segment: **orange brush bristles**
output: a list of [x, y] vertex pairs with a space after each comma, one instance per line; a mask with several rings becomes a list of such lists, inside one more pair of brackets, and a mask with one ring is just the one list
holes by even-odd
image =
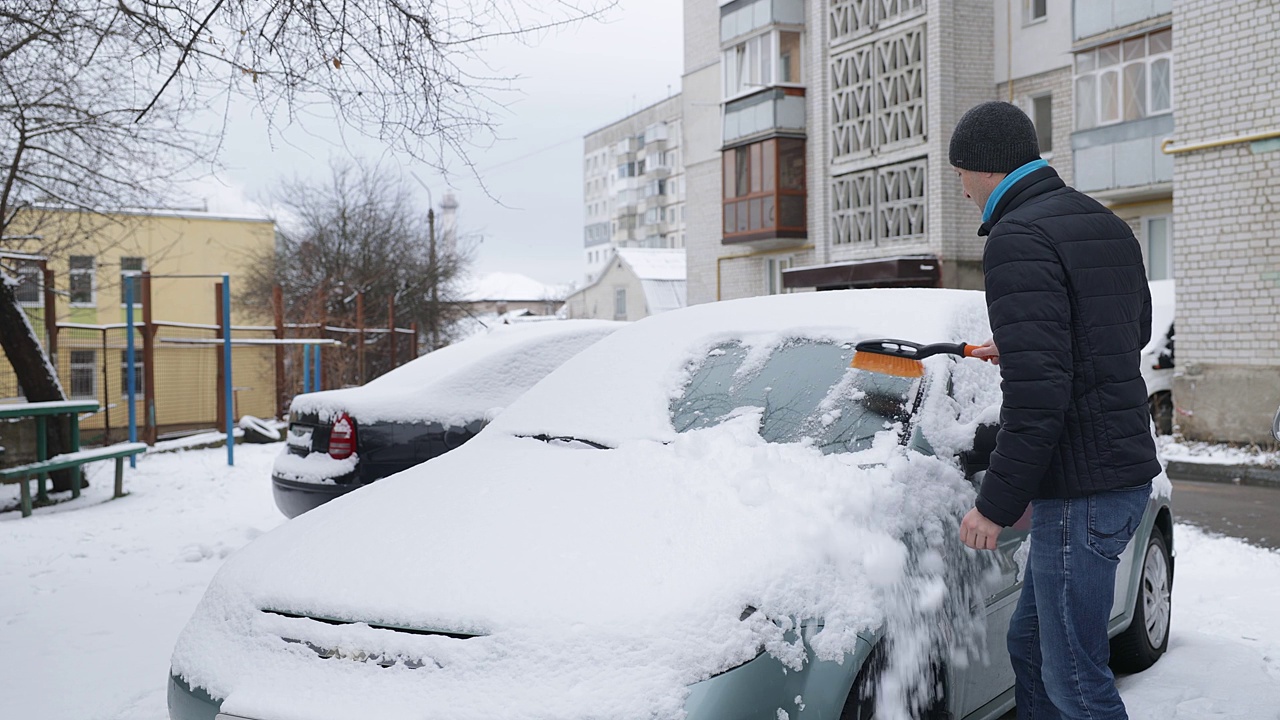
[[911, 378], [922, 377], [923, 373], [923, 364], [918, 360], [862, 351], [856, 352], [851, 363], [852, 368], [888, 375]]

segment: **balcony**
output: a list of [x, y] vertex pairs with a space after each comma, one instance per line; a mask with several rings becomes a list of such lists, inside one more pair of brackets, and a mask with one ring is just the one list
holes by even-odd
[[723, 244], [751, 243], [763, 248], [800, 244], [807, 236], [806, 206], [807, 198], [805, 171], [805, 140], [779, 137], [724, 150], [722, 154], [723, 180]]
[[803, 90], [777, 88], [725, 104], [723, 127], [723, 145], [729, 147], [757, 137], [782, 134], [791, 134], [803, 136], [806, 125], [805, 100]]
[[1174, 119], [1172, 113], [1078, 132], [1072, 135], [1074, 182], [1076, 188], [1084, 192], [1104, 193], [1114, 192], [1136, 200], [1140, 194], [1168, 195], [1173, 179], [1173, 156], [1161, 153], [1160, 148], [1162, 140], [1172, 135], [1174, 128]]

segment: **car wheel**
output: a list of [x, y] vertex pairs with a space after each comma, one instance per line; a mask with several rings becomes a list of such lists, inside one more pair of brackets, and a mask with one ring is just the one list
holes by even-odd
[[1114, 670], [1127, 673], [1140, 672], [1152, 666], [1167, 649], [1171, 620], [1172, 565], [1167, 542], [1158, 526], [1153, 528], [1145, 551], [1139, 588], [1130, 626], [1111, 641], [1111, 665]]
[[[886, 669], [887, 661], [884, 643], [878, 643], [864, 663], [858, 674], [848, 695], [839, 720], [874, 720], [876, 716], [876, 692], [879, 679]], [[920, 716], [921, 720], [942, 720], [947, 717], [945, 697], [937, 700]], [[934, 669], [935, 677], [939, 676], [940, 670]]]
[[1169, 435], [1173, 433], [1173, 404], [1171, 393], [1162, 390], [1152, 395], [1149, 399], [1150, 412], [1158, 434]]

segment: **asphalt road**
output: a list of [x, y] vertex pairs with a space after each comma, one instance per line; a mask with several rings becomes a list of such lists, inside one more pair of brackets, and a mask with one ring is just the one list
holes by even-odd
[[1252, 544], [1280, 551], [1280, 488], [1226, 483], [1173, 480], [1174, 490], [1172, 504], [1175, 521], [1191, 524], [1209, 531], [1245, 540]]

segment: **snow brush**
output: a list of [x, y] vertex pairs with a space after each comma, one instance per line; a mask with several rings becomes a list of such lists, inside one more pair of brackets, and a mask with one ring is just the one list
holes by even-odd
[[923, 376], [923, 365], [921, 361], [925, 358], [940, 354], [950, 354], [962, 357], [974, 357], [973, 351], [980, 346], [963, 343], [939, 343], [924, 345], [908, 341], [892, 339], [877, 339], [860, 342], [855, 347], [855, 353], [850, 366], [854, 368], [888, 375], [913, 378]]

